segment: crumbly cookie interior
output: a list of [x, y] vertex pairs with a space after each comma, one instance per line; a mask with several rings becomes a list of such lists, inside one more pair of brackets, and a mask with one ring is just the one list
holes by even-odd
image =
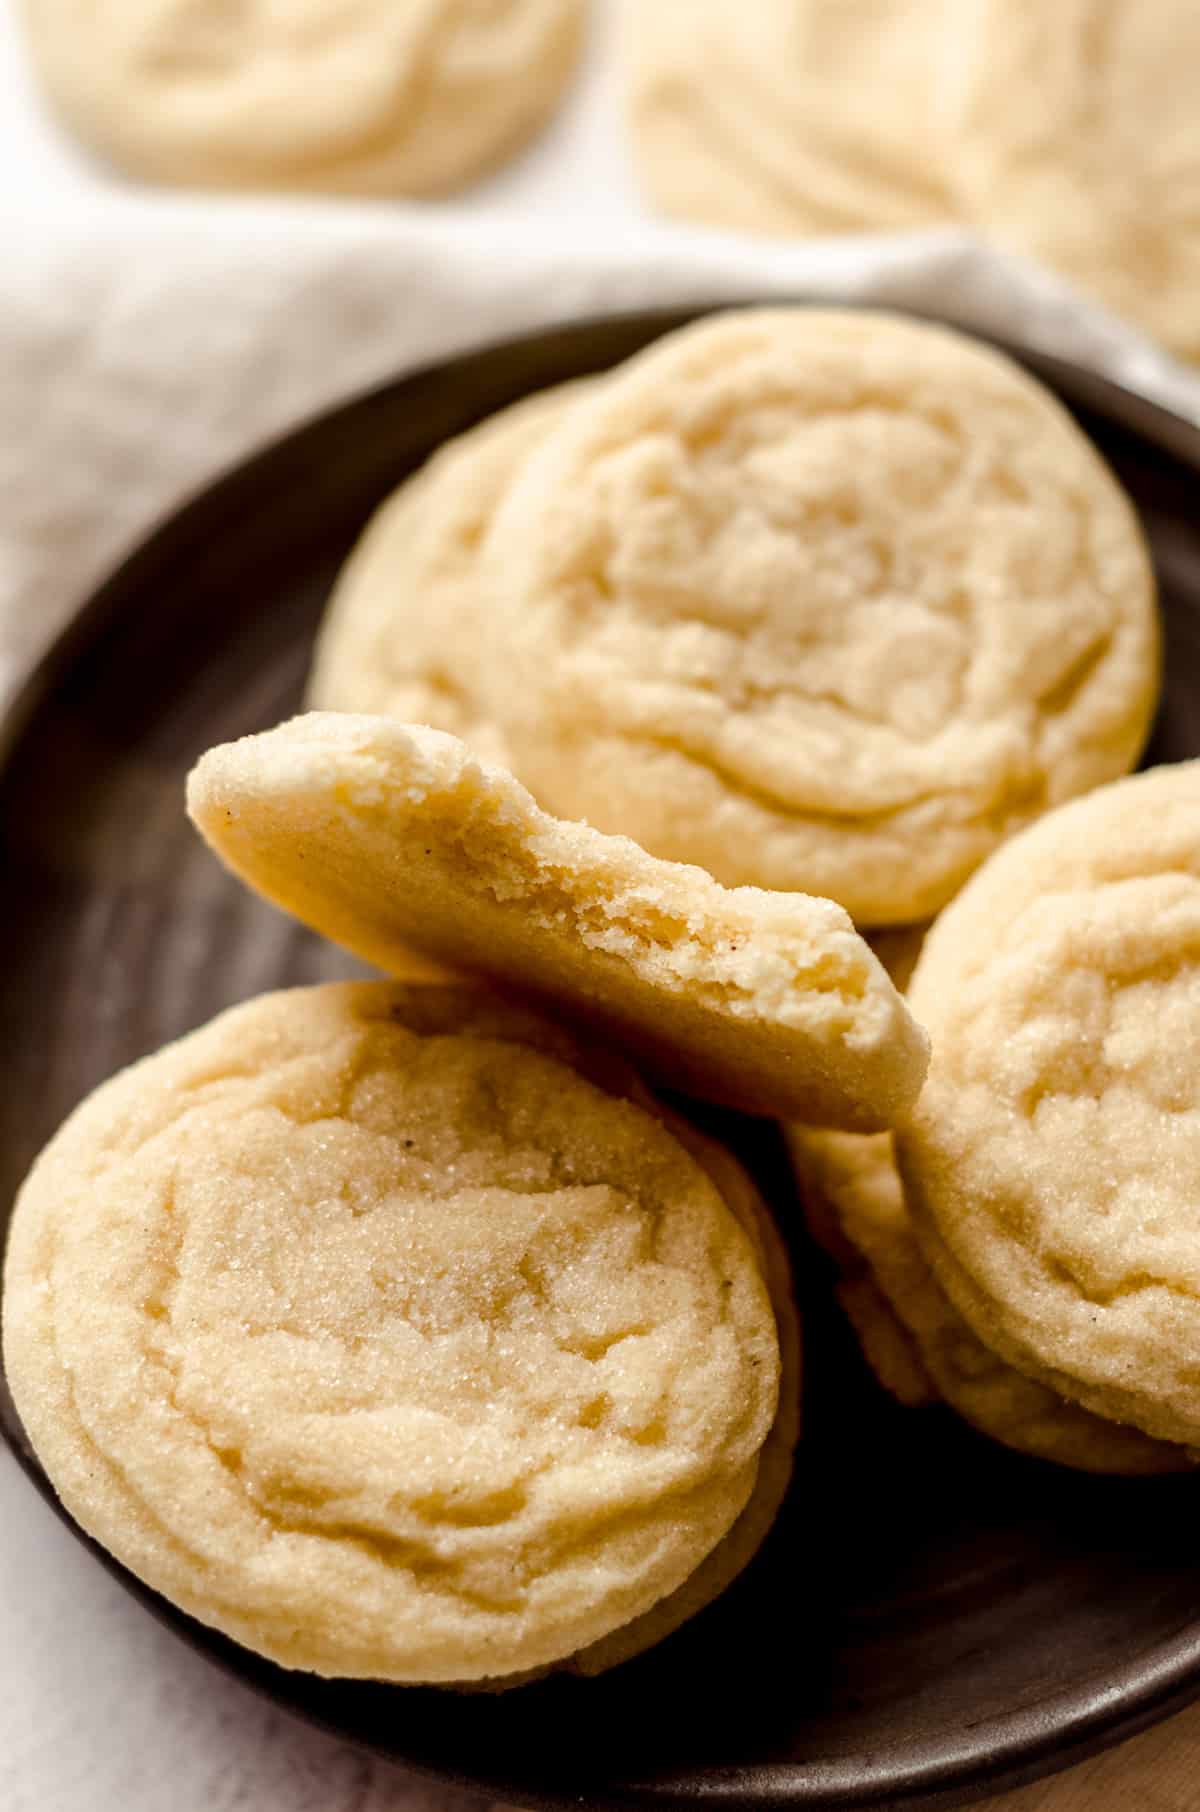
[[615, 1030], [677, 1083], [761, 1113], [790, 1098], [841, 1125], [886, 1125], [916, 1094], [926, 1058], [925, 1041], [882, 968], [841, 909], [825, 899], [725, 889], [701, 871], [654, 860], [630, 841], [550, 818], [509, 774], [473, 758], [460, 742], [437, 732], [380, 719], [312, 713], [277, 730], [208, 752], [189, 781], [189, 810], [220, 856], [251, 885], [367, 959], [387, 969], [408, 946], [553, 996]]

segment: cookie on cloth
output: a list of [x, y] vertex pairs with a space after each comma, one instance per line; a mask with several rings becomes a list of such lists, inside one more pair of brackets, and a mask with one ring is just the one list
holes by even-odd
[[649, 199], [665, 213], [745, 233], [803, 236], [920, 228], [953, 220], [952, 166], [943, 151], [936, 95], [952, 44], [951, 21], [936, 0], [757, 0], [750, 6], [731, 0], [624, 0], [623, 22], [626, 104], [636, 171]]
[[584, 0], [412, 0], [397, 6], [371, 0], [349, 7], [337, 0], [287, 0], [286, 6], [233, 6], [214, 0], [22, 0], [22, 13], [37, 70], [56, 111], [85, 145], [134, 176], [157, 182], [216, 188], [266, 188], [422, 196], [452, 191], [508, 159], [547, 121], [573, 73], [583, 36]]
[[[797, 1379], [794, 1317], [778, 1247], [767, 1254], [767, 1216], [731, 1159], [671, 1130], [623, 1065], [524, 1011], [460, 985], [357, 983], [290, 990], [243, 1004], [104, 1084], [75, 1111], [36, 1163], [16, 1205], [5, 1273], [4, 1349], [8, 1381], [30, 1438], [70, 1513], [140, 1578], [194, 1616], [286, 1666], [335, 1675], [422, 1682], [499, 1681], [563, 1663], [595, 1669], [659, 1638], [736, 1573], [774, 1515], [790, 1463]], [[779, 1406], [780, 1346], [765, 1270], [785, 1329], [790, 1400]]]
[[188, 778], [188, 810], [226, 866], [266, 898], [385, 971], [413, 951], [562, 1004], [608, 1031], [674, 1087], [748, 1111], [870, 1130], [890, 1124], [917, 1096], [927, 1059], [926, 1040], [884, 971], [843, 911], [828, 900], [723, 888], [701, 870], [650, 858], [635, 843], [546, 815], [506, 770], [481, 761], [453, 736], [383, 718], [315, 713], [207, 752]]
[[974, 0], [953, 40], [952, 77], [941, 110], [964, 214], [1006, 245], [1053, 267], [1190, 360], [1200, 359], [1200, 205], [1200, 114], [1196, 102], [1196, 72], [1200, 65], [1200, 10], [1192, 0], [1083, 0], [1071, 5], [1044, 5], [1041, 0]]
[[1159, 634], [1153, 575], [1135, 510], [1097, 453], [1053, 396], [1006, 357], [949, 330], [883, 314], [795, 307], [725, 312], [663, 338], [579, 401], [526, 461], [496, 515], [488, 545], [500, 578], [483, 673], [517, 773], [547, 810], [633, 837], [655, 855], [700, 864], [725, 884], [813, 892], [839, 901], [861, 925], [910, 924], [937, 911], [1000, 841], [1055, 804], [1124, 773], [1139, 755], [1157, 699]]
[[930, 932], [909, 995], [930, 1026], [934, 1051], [926, 1088], [896, 1144], [906, 1195], [924, 1249], [954, 1307], [989, 1348], [1028, 1375], [1097, 1414], [1183, 1445], [1200, 1443], [1200, 1244], [1195, 1213], [1200, 1174], [1200, 765], [1193, 761], [1129, 778], [1048, 816], [992, 858]]

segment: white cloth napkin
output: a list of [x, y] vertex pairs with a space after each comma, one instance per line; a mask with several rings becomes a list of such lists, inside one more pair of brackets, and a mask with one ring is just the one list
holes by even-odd
[[1200, 381], [1048, 276], [983, 250], [959, 233], [781, 248], [635, 225], [598, 251], [585, 230], [477, 222], [399, 221], [378, 212], [140, 202], [105, 211], [101, 226], [86, 219], [12, 223], [0, 296], [0, 361], [7, 428], [0, 438], [0, 710], [22, 668], [87, 591], [149, 525], [218, 469], [309, 414], [391, 375], [468, 346], [581, 315], [658, 304], [807, 294], [927, 308], [1088, 364], [1200, 421]]
[[[382, 211], [132, 201], [71, 219], [8, 218], [0, 290], [0, 710], [27, 665], [101, 576], [150, 525], [217, 470], [314, 411], [426, 360], [556, 320], [658, 304], [808, 295], [928, 308], [1086, 363], [1200, 421], [1200, 381], [1049, 278], [989, 254], [958, 235], [781, 249], [631, 224], [598, 250], [588, 229], [402, 217]], [[51, 1519], [9, 1461], [0, 1458], [0, 1806], [18, 1812], [420, 1812], [465, 1806], [462, 1796], [410, 1781], [330, 1740], [304, 1731], [210, 1670], [139, 1611]], [[1090, 1812], [1156, 1786], [1170, 1812], [1190, 1806], [1200, 1719], [1142, 1739], [1135, 1785], [1120, 1756], [1017, 1797], [1012, 1812]]]

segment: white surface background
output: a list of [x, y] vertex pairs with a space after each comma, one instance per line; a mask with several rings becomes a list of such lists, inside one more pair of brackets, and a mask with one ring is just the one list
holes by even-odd
[[[0, 1812], [403, 1812], [464, 1811], [478, 1802], [427, 1786], [292, 1723], [210, 1668], [149, 1618], [90, 1560], [35, 1495], [6, 1453], [0, 1457]], [[643, 245], [639, 212], [626, 164], [611, 56], [611, 8], [600, 6], [588, 72], [562, 117], [539, 147], [468, 199], [432, 214], [486, 222], [531, 221], [612, 247]], [[92, 236], [129, 210], [130, 193], [92, 169], [42, 118], [27, 72], [12, 11], [0, 0], [0, 157], [5, 203], [39, 222], [41, 244], [70, 236], [85, 219]], [[1192, 1716], [1074, 1774], [1003, 1802], [1013, 1812], [1104, 1812], [1136, 1797], [1140, 1812], [1194, 1812], [1200, 1719]], [[20, 240], [7, 246], [15, 267], [0, 282], [0, 310], [8, 302], [12, 318], [41, 306]], [[140, 453], [165, 418], [163, 401], [140, 416], [132, 397], [127, 440]], [[10, 414], [0, 450], [0, 473], [24, 457]], [[47, 442], [56, 471], [70, 466], [78, 436]], [[68, 335], [54, 351], [68, 373], [88, 360]], [[423, 211], [390, 206], [369, 210], [373, 218], [428, 219]], [[93, 562], [105, 564], [113, 548], [88, 521]], [[246, 360], [246, 343], [215, 333], [212, 345]], [[637, 301], [637, 283], [610, 282], [605, 294]], [[0, 482], [0, 513], [28, 494]], [[109, 356], [107, 381], [119, 387], [126, 366]], [[137, 303], [151, 319], [155, 298], [147, 289]], [[124, 319], [125, 334], [143, 318], [133, 309]], [[123, 323], [119, 310], [105, 319], [109, 332]], [[273, 399], [286, 419], [289, 395]], [[373, 374], [363, 368], [349, 388]]]

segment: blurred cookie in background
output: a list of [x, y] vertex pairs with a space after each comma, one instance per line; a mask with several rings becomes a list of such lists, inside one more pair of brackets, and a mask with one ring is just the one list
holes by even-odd
[[297, 0], [272, 8], [224, 4], [221, 0], [23, 0], [24, 20], [43, 85], [64, 122], [90, 149], [131, 175], [155, 182], [199, 187], [428, 196], [454, 191], [519, 151], [551, 115], [577, 64], [586, 14], [584, 0], [427, 0], [394, 5], [368, 0], [349, 7], [334, 0]]
[[665, 212], [743, 232], [804, 236], [921, 227], [951, 219], [955, 211], [930, 99], [948, 52], [946, 33], [957, 8], [945, 0], [762, 0], [749, 6], [732, 0], [626, 0], [622, 24], [627, 71], [627, 104], [638, 174], [650, 199]]
[[740, 232], [797, 238], [960, 224], [1049, 266], [1186, 358], [1200, 359], [1200, 120], [1200, 10], [1192, 0], [1076, 0], [1055, 6], [1032, 0], [704, 0], [651, 5], [625, 0], [623, 41], [626, 105], [637, 173], [648, 200], [666, 214]]
[[965, 215], [1008, 246], [1052, 266], [1188, 359], [1200, 359], [1200, 7], [1190, 0], [1072, 0], [1072, 4], [1044, 5], [1041, 0], [970, 0], [967, 31], [955, 33], [953, 71], [945, 123]]

